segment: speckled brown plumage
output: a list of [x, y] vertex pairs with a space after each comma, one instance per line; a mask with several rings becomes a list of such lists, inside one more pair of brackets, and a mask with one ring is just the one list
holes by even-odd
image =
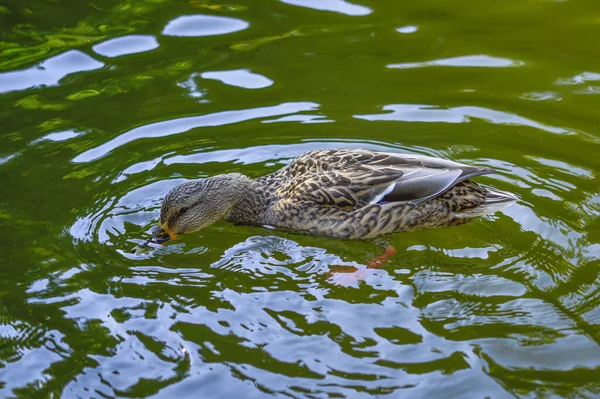
[[186, 183], [172, 190], [164, 201], [156, 237], [164, 225], [170, 237], [194, 231], [222, 219], [252, 225], [266, 225], [289, 231], [350, 239], [369, 239], [394, 232], [434, 228], [461, 224], [480, 216], [497, 212], [517, 199], [514, 195], [496, 190], [484, 189], [469, 179], [494, 172], [491, 168], [472, 166], [430, 157], [360, 150], [316, 150], [301, 155], [276, 172], [253, 180], [239, 173], [226, 174]]
[[[257, 179], [251, 185], [253, 194], [242, 199], [228, 216], [228, 220], [253, 224], [262, 224], [299, 232], [354, 239], [372, 238], [393, 232], [443, 227], [464, 223], [480, 215], [475, 209], [485, 204], [488, 193], [500, 193], [485, 190], [467, 178], [494, 172], [488, 168], [469, 166], [428, 157], [358, 150], [322, 150], [305, 153], [277, 172]], [[385, 201], [385, 195], [380, 203], [371, 203], [374, 198], [391, 185], [402, 180], [403, 176], [416, 169], [459, 170], [451, 186], [444, 190], [435, 185], [427, 192], [426, 176], [423, 180], [425, 195], [419, 196], [415, 190], [405, 193], [406, 198], [401, 198], [402, 191], [396, 196], [401, 201]], [[511, 203], [515, 198], [508, 194], [503, 200]]]

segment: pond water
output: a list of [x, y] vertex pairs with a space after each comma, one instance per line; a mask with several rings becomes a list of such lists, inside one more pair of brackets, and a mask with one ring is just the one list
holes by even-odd
[[[110, 397], [295, 398], [585, 398], [600, 397], [600, 61], [597, 50], [600, 37], [600, 12], [596, 0], [564, 1], [538, 0], [471, 1], [321, 0], [218, 1], [120, 0], [89, 1], [11, 0], [0, 4], [0, 397], [106, 398]], [[367, 262], [382, 250], [373, 244], [297, 235], [221, 222], [147, 255], [132, 255], [129, 251], [152, 233], [164, 193], [185, 180], [236, 171], [255, 177], [277, 170], [297, 154], [316, 148], [363, 148], [424, 154], [498, 169], [498, 174], [477, 178], [482, 183], [517, 194], [522, 200], [494, 216], [458, 227], [393, 235], [398, 255], [380, 269], [366, 269]], [[361, 279], [342, 285], [330, 273], [337, 266], [354, 267]]]

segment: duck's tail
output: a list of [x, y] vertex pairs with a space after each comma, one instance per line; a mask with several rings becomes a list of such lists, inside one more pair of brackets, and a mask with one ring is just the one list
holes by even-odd
[[457, 213], [455, 216], [469, 218], [475, 218], [493, 214], [505, 208], [519, 200], [517, 196], [511, 193], [494, 189], [484, 189], [485, 198], [482, 204], [463, 212]]

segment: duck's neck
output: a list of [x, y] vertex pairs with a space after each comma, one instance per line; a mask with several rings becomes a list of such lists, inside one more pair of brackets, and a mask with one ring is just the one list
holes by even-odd
[[235, 204], [231, 209], [225, 219], [229, 221], [250, 224], [254, 224], [261, 223], [260, 216], [265, 213], [270, 203], [270, 193], [256, 181], [249, 179], [247, 176], [238, 174], [231, 174], [236, 175], [231, 182], [238, 195]]

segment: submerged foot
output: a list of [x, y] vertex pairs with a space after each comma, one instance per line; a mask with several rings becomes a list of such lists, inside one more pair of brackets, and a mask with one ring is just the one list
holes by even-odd
[[367, 265], [367, 268], [377, 268], [383, 265], [389, 261], [389, 259], [397, 254], [397, 250], [392, 246], [388, 246], [385, 250], [384, 253], [378, 256], [373, 258]]
[[368, 262], [366, 268], [362, 269], [358, 269], [352, 266], [332, 266], [330, 273], [332, 282], [339, 285], [352, 285], [358, 281], [363, 280], [370, 274], [370, 269], [378, 268], [388, 262], [391, 258], [397, 254], [397, 250], [392, 246], [385, 247], [384, 253], [375, 257]]

